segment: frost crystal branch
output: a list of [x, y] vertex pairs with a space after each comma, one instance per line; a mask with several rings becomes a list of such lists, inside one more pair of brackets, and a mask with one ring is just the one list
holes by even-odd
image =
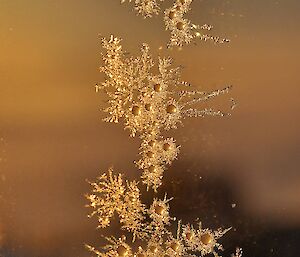
[[[140, 192], [137, 186], [137, 182], [123, 181], [121, 174], [114, 175], [112, 168], [107, 173], [103, 174], [96, 182], [91, 183], [94, 191], [86, 197], [90, 202], [89, 206], [94, 210], [90, 216], [98, 215], [99, 227], [103, 228], [109, 226], [110, 222], [114, 215], [118, 215], [123, 230], [130, 232], [132, 236], [131, 240], [128, 240], [125, 235], [118, 239], [111, 237], [107, 237], [108, 244], [100, 251], [91, 246], [87, 246], [89, 250], [96, 254], [99, 257], [152, 257], [171, 256], [196, 257], [196, 252], [202, 256], [212, 253], [215, 257], [219, 256], [217, 250], [223, 250], [222, 245], [217, 241], [230, 229], [219, 229], [214, 231], [210, 229], [202, 228], [201, 222], [196, 229], [190, 224], [182, 225], [179, 220], [175, 237], [171, 231], [171, 225], [177, 219], [170, 217], [170, 211], [168, 202], [173, 199], [154, 199], [149, 208], [140, 201]], [[130, 244], [138, 238], [138, 246], [133, 248]], [[241, 255], [235, 255], [237, 257]]]
[[[117, 123], [122, 120], [132, 137], [138, 135], [142, 141], [140, 149], [140, 159], [135, 162], [138, 168], [144, 171], [141, 176], [143, 183], [155, 190], [160, 186], [164, 171], [176, 158], [179, 152], [179, 148], [174, 138], [164, 137], [162, 133], [171, 129], [177, 128], [186, 117], [202, 117], [206, 115], [221, 116], [228, 115], [221, 111], [210, 108], [198, 109], [197, 105], [226, 93], [230, 90], [230, 86], [210, 92], [205, 92], [192, 90], [190, 84], [180, 79], [180, 69], [172, 66], [172, 60], [168, 58], [159, 58], [156, 66], [148, 47], [145, 43], [142, 47], [140, 57], [126, 57], [123, 51], [120, 39], [111, 36], [109, 40], [103, 39], [102, 44], [107, 53], [103, 55], [104, 65], [99, 70], [105, 74], [106, 80], [97, 88], [106, 91], [108, 98], [108, 106], [104, 111], [108, 114], [104, 121]], [[124, 180], [121, 174], [115, 174], [112, 168], [99, 177], [96, 182], [91, 182], [92, 192], [86, 196], [89, 201], [89, 206], [92, 210], [90, 217], [94, 216], [98, 218], [99, 228], [105, 228], [109, 227], [113, 219], [118, 218], [121, 230], [125, 233], [119, 238], [107, 237], [108, 244], [100, 250], [88, 245], [89, 250], [99, 257], [188, 257], [204, 256], [210, 253], [217, 257], [224, 247], [217, 241], [231, 228], [214, 230], [203, 228], [201, 222], [195, 227], [191, 224], [182, 224], [181, 221], [177, 222], [177, 233], [172, 232], [177, 219], [170, 216], [170, 210], [169, 203], [172, 199], [165, 198], [161, 199], [154, 198], [148, 206], [142, 202], [141, 195], [138, 182]], [[241, 251], [237, 250], [233, 257], [241, 257]], [[158, 72], [153, 71], [157, 68]]]
[[[166, 30], [170, 31], [171, 35], [170, 39], [169, 46], [180, 46], [191, 43], [194, 39], [198, 38], [205, 41], [210, 40], [216, 43], [225, 43], [230, 41], [225, 38], [221, 38], [217, 36], [213, 36], [206, 33], [205, 31], [210, 31], [213, 27], [210, 25], [205, 24], [201, 26], [192, 23], [189, 19], [185, 18], [185, 17], [191, 9], [191, 5], [194, 0], [175, 0], [172, 6], [164, 11], [164, 19]], [[151, 17], [154, 15], [158, 15], [161, 11], [159, 3], [165, 0], [129, 0], [129, 2], [134, 2], [135, 7], [134, 8], [137, 12], [145, 18]], [[121, 0], [121, 4], [127, 1], [125, 0]]]
[[[111, 36], [109, 40], [103, 39], [102, 44], [107, 53], [103, 55], [104, 65], [99, 70], [105, 74], [106, 80], [98, 88], [104, 90], [108, 96], [108, 107], [104, 110], [108, 114], [104, 121], [117, 123], [124, 120], [125, 128], [129, 130], [132, 137], [138, 135], [142, 141], [140, 149], [140, 159], [135, 162], [137, 167], [142, 171], [142, 179], [149, 189], [151, 187], [156, 191], [161, 184], [162, 177], [164, 172], [167, 168], [177, 158], [180, 146], [177, 145], [174, 138], [164, 137], [162, 133], [171, 129], [175, 129], [182, 124], [183, 119], [190, 117], [202, 117], [207, 115], [218, 116], [224, 116], [229, 115], [220, 110], [216, 110], [212, 108], [207, 108], [199, 109], [198, 105], [204, 102], [229, 92], [231, 86], [209, 92], [196, 91], [192, 89], [190, 84], [181, 80], [180, 77], [181, 70], [177, 67], [172, 67], [172, 60], [169, 58], [159, 58], [157, 66], [150, 54], [148, 45], [144, 44], [142, 47], [140, 56], [136, 57], [125, 57], [122, 47], [120, 39]], [[154, 73], [156, 67], [158, 68], [158, 72]]]

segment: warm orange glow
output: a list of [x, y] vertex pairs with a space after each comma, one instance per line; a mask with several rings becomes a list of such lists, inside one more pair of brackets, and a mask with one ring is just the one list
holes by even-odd
[[[299, 142], [300, 121], [299, 116], [299, 102], [300, 88], [299, 65], [300, 55], [299, 14], [300, 1], [221, 1], [218, 7], [208, 1], [195, 1], [192, 21], [212, 24], [217, 34], [230, 38], [232, 43], [221, 46], [199, 42], [179, 50], [166, 48], [165, 43], [170, 39], [159, 18], [150, 20], [135, 16], [129, 8], [119, 4], [119, 0], [73, 1], [0, 0], [0, 138], [5, 138], [5, 153], [0, 165], [0, 246], [13, 248], [23, 256], [88, 256], [82, 244], [99, 240], [99, 234], [87, 218], [83, 194], [89, 190], [84, 179], [96, 177], [99, 170], [105, 170], [112, 164], [130, 172], [132, 177], [139, 175], [131, 160], [136, 158], [137, 140], [129, 141], [121, 126], [106, 124], [101, 122], [102, 115], [99, 109], [105, 98], [95, 91], [95, 84], [104, 80], [97, 69], [100, 64], [100, 47], [98, 35], [107, 36], [113, 34], [124, 39], [124, 45], [133, 55], [143, 42], [149, 43], [154, 54], [174, 56], [176, 65], [184, 65], [182, 78], [205, 90], [215, 89], [230, 84], [234, 84], [233, 95], [238, 104], [230, 118], [194, 120], [187, 122], [176, 138], [180, 144], [184, 142], [184, 155], [169, 169], [166, 180], [181, 204], [177, 208], [178, 213], [186, 218], [190, 214], [189, 198], [196, 192], [185, 198], [181, 197], [183, 179], [188, 180], [200, 192], [209, 179], [217, 176], [232, 189], [232, 200], [238, 203], [234, 211], [240, 212], [253, 220], [262, 220], [271, 225], [276, 223], [280, 227], [300, 227]], [[199, 201], [202, 213], [213, 208], [211, 204]], [[228, 102], [221, 100], [213, 106], [227, 106]], [[217, 216], [222, 217], [221, 209]], [[216, 184], [212, 183], [211, 191]], [[171, 179], [176, 173], [176, 179]]]

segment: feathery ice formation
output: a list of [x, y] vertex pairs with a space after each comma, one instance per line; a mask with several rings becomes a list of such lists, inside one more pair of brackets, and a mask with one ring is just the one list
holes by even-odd
[[[97, 90], [102, 89], [107, 93], [108, 99], [108, 107], [104, 110], [108, 115], [104, 120], [107, 122], [113, 122], [117, 123], [121, 120], [124, 121], [125, 129], [129, 130], [132, 137], [138, 135], [142, 141], [139, 154], [141, 158], [135, 162], [137, 167], [142, 171], [142, 179], [147, 188], [152, 188], [156, 191], [162, 182], [163, 174], [169, 165], [177, 158], [180, 146], [177, 145], [174, 138], [164, 136], [163, 132], [171, 129], [175, 129], [182, 124], [183, 119], [190, 117], [202, 117], [207, 115], [218, 116], [225, 116], [230, 114], [211, 108], [207, 108], [199, 109], [194, 107], [197, 105], [229, 92], [231, 88], [231, 86], [209, 92], [195, 91], [190, 84], [181, 80], [180, 77], [181, 70], [177, 67], [173, 68], [171, 58], [159, 58], [157, 66], [150, 54], [148, 45], [144, 44], [142, 47], [140, 56], [136, 57], [125, 57], [122, 47], [120, 39], [111, 36], [109, 40], [103, 39], [102, 44], [107, 53], [103, 55], [104, 65], [99, 70], [105, 74], [106, 80], [101, 85], [97, 86]], [[158, 67], [158, 74], [154, 73], [155, 67]]]
[[[176, 46], [181, 46], [189, 44], [197, 38], [204, 41], [212, 41], [215, 43], [227, 43], [230, 41], [225, 38], [221, 38], [218, 36], [213, 36], [207, 33], [207, 31], [211, 31], [213, 27], [210, 25], [205, 24], [201, 26], [193, 23], [185, 17], [191, 9], [191, 5], [194, 0], [175, 0], [172, 6], [163, 11], [164, 15], [164, 19], [165, 25], [166, 30], [170, 31], [170, 40], [168, 45], [169, 47]], [[141, 15], [145, 18], [153, 17], [153, 15], [157, 15], [161, 13], [160, 3], [158, 2], [163, 2], [165, 0], [130, 0], [127, 2], [134, 2], [134, 9]], [[121, 4], [127, 1], [125, 0], [121, 0]]]
[[[190, 224], [183, 225], [179, 220], [176, 235], [171, 232], [171, 225], [177, 219], [170, 216], [169, 199], [154, 199], [149, 208], [141, 202], [139, 189], [136, 181], [131, 182], [123, 179], [122, 174], [114, 174], [113, 169], [109, 169], [108, 173], [102, 174], [96, 182], [90, 183], [93, 189], [91, 194], [86, 196], [89, 201], [89, 206], [93, 210], [90, 217], [97, 216], [99, 224], [98, 228], [105, 228], [110, 226], [111, 219], [117, 214], [121, 225], [121, 229], [130, 234], [130, 239], [123, 235], [119, 238], [111, 237], [106, 237], [108, 244], [103, 247], [104, 252], [99, 250], [94, 247], [87, 245], [88, 249], [99, 257], [167, 257], [176, 256], [189, 257], [204, 256], [212, 253], [215, 257], [219, 257], [218, 251], [224, 250], [222, 246], [218, 241], [231, 228], [212, 230], [207, 228], [203, 228], [200, 221], [196, 228]], [[231, 257], [241, 257], [241, 249], [237, 249], [237, 253]], [[137, 241], [138, 246], [132, 247], [130, 244]]]

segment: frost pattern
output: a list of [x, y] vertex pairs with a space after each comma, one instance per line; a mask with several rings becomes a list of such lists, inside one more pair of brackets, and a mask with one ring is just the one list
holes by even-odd
[[[142, 141], [139, 153], [140, 159], [135, 162], [136, 165], [142, 172], [141, 178], [148, 188], [152, 188], [156, 191], [162, 182], [163, 174], [166, 169], [178, 156], [180, 147], [174, 138], [164, 136], [163, 132], [171, 129], [175, 129], [182, 125], [184, 118], [195, 117], [202, 117], [207, 115], [216, 116], [225, 116], [230, 114], [211, 108], [199, 108], [199, 104], [221, 95], [226, 94], [230, 91], [231, 86], [209, 92], [195, 91], [189, 83], [185, 82], [180, 79], [181, 69], [177, 67], [172, 67], [172, 58], [159, 58], [157, 66], [150, 54], [148, 45], [143, 44], [140, 56], [136, 57], [126, 57], [122, 49], [121, 40], [112, 36], [109, 40], [103, 39], [102, 44], [107, 53], [103, 55], [104, 65], [99, 70], [106, 75], [106, 80], [96, 88], [106, 91], [108, 98], [108, 106], [104, 111], [108, 114], [104, 121], [117, 123], [123, 120], [125, 128], [130, 132], [131, 137], [138, 135]], [[156, 74], [154, 68], [158, 68]]]
[[[177, 158], [180, 146], [176, 142], [174, 138], [164, 136], [163, 132], [176, 128], [182, 124], [184, 118], [193, 117], [202, 117], [206, 115], [224, 116], [229, 114], [210, 108], [197, 108], [199, 104], [229, 92], [231, 85], [211, 92], [194, 91], [190, 84], [180, 79], [181, 70], [177, 67], [173, 67], [171, 58], [159, 58], [156, 63], [150, 54], [150, 50], [147, 44], [143, 44], [140, 55], [136, 57], [128, 57], [123, 51], [120, 39], [112, 36], [108, 39], [102, 39], [102, 45], [106, 52], [103, 56], [104, 65], [99, 70], [105, 74], [106, 80], [95, 89], [104, 91], [108, 97], [108, 105], [104, 111], [107, 113], [106, 122], [118, 123], [122, 121], [132, 137], [139, 135], [141, 140], [140, 159], [135, 162], [138, 168], [142, 170], [141, 180], [147, 187], [156, 190], [162, 183], [163, 173], [172, 162]], [[150, 204], [144, 204], [141, 199], [141, 193], [138, 182], [125, 180], [122, 174], [114, 172], [111, 168], [94, 182], [90, 182], [93, 191], [85, 197], [89, 200], [88, 206], [92, 209], [90, 217], [97, 217], [100, 228], [107, 228], [117, 218], [124, 233], [120, 238], [106, 237], [107, 245], [100, 249], [87, 245], [89, 250], [99, 257], [188, 257], [205, 256], [209, 254], [219, 257], [219, 252], [223, 250], [223, 246], [219, 243], [219, 239], [232, 228], [214, 230], [203, 227], [201, 221], [195, 226], [191, 224], [185, 224], [170, 215], [170, 209], [169, 202], [173, 199], [166, 196], [162, 199], [154, 198]], [[231, 257], [241, 257], [241, 249], [237, 249], [236, 253]], [[175, 225], [177, 232], [172, 231]], [[234, 99], [229, 100], [234, 104], [235, 107]]]
[[[198, 109], [197, 105], [229, 92], [231, 86], [210, 92], [195, 91], [190, 84], [180, 79], [181, 68], [171, 66], [173, 61], [169, 58], [159, 58], [157, 62], [152, 58], [148, 45], [143, 44], [140, 55], [136, 57], [127, 57], [123, 51], [120, 39], [111, 36], [109, 40], [103, 38], [102, 45], [107, 52], [103, 55], [104, 66], [99, 69], [105, 74], [106, 80], [96, 88], [105, 92], [108, 97], [108, 107], [104, 110], [107, 114], [106, 122], [118, 123], [122, 121], [132, 137], [139, 135], [141, 140], [140, 159], [135, 162], [138, 168], [143, 171], [141, 177], [144, 184], [155, 191], [160, 186], [164, 171], [178, 156], [180, 146], [177, 145], [174, 138], [164, 136], [163, 132], [176, 128], [181, 125], [184, 118], [193, 117], [202, 117], [206, 115], [224, 116], [229, 114], [209, 108]], [[185, 224], [170, 215], [170, 209], [169, 202], [173, 199], [166, 196], [162, 199], [154, 198], [148, 206], [141, 201], [141, 193], [138, 182], [125, 180], [122, 174], [114, 172], [111, 168], [94, 182], [90, 182], [93, 191], [86, 196], [89, 202], [88, 206], [92, 209], [90, 217], [97, 217], [100, 228], [107, 228], [116, 217], [124, 234], [120, 237], [106, 237], [107, 245], [100, 249], [87, 245], [89, 250], [99, 257], [170, 257], [176, 256], [189, 257], [204, 256], [210, 254], [219, 257], [219, 252], [224, 249], [218, 240], [232, 228], [214, 230], [203, 227], [201, 221], [195, 226], [191, 224]], [[242, 257], [239, 248], [233, 257]], [[172, 232], [175, 225], [177, 232]]]
[[[125, 256], [132, 257], [151, 257], [172, 256], [197, 257], [196, 252], [202, 256], [212, 253], [215, 257], [219, 256], [217, 251], [224, 249], [218, 241], [231, 228], [212, 230], [207, 228], [203, 228], [200, 222], [196, 228], [189, 224], [182, 224], [178, 222], [176, 236], [171, 231], [171, 225], [177, 219], [170, 216], [169, 200], [165, 195], [164, 199], [153, 199], [152, 204], [148, 208], [140, 201], [140, 192], [136, 182], [123, 181], [122, 174], [114, 174], [113, 169], [109, 169], [108, 173], [104, 173], [97, 181], [91, 183], [93, 189], [91, 194], [86, 196], [89, 201], [89, 205], [93, 210], [90, 217], [97, 216], [100, 228], [108, 227], [114, 215], [118, 216], [123, 230], [131, 233], [131, 240], [127, 239], [124, 235], [118, 239], [114, 237], [107, 237], [108, 244], [101, 251], [91, 246], [87, 246], [88, 249], [100, 257], [121, 257]], [[138, 240], [138, 247], [133, 247], [129, 244]], [[238, 255], [231, 257], [241, 257]]]
[[[192, 42], [197, 38], [204, 41], [210, 40], [216, 43], [226, 43], [230, 41], [225, 38], [221, 38], [217, 36], [213, 36], [206, 33], [214, 27], [210, 25], [205, 24], [200, 26], [195, 24], [191, 21], [185, 17], [191, 9], [191, 5], [194, 0], [175, 0], [172, 6], [163, 11], [161, 11], [159, 3], [165, 0], [157, 1], [159, 0], [130, 0], [127, 2], [134, 2], [134, 9], [141, 15], [145, 18], [152, 17], [159, 14], [160, 12], [163, 12], [165, 25], [166, 30], [170, 31], [170, 40], [168, 45], [169, 47], [176, 46], [182, 46], [188, 44]], [[121, 0], [121, 4], [127, 1], [125, 0]]]

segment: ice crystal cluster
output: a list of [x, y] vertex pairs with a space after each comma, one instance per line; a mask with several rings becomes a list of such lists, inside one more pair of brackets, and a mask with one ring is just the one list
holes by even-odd
[[[103, 55], [104, 66], [99, 69], [105, 74], [106, 79], [97, 89], [104, 90], [108, 97], [108, 106], [104, 111], [108, 114], [104, 121], [117, 123], [123, 121], [131, 136], [137, 136], [141, 137], [140, 158], [136, 163], [137, 167], [142, 170], [141, 180], [149, 188], [156, 190], [162, 183], [163, 172], [176, 158], [179, 152], [179, 148], [174, 138], [166, 137], [162, 133], [172, 129], [177, 128], [186, 117], [202, 117], [206, 115], [226, 116], [222, 111], [208, 108], [201, 109], [192, 107], [210, 99], [226, 93], [230, 90], [230, 86], [223, 89], [210, 92], [193, 91], [191, 85], [180, 79], [180, 68], [173, 67], [171, 58], [159, 58], [157, 64], [150, 54], [150, 48], [144, 44], [138, 57], [128, 57], [123, 51], [120, 39], [111, 36], [109, 40], [103, 38], [102, 45], [107, 52]], [[176, 256], [189, 257], [204, 256], [211, 253], [216, 257], [223, 248], [218, 240], [231, 228], [212, 230], [208, 228], [204, 228], [200, 222], [195, 226], [191, 224], [185, 224], [170, 215], [169, 202], [173, 199], [166, 196], [162, 199], [154, 198], [149, 206], [143, 203], [141, 197], [140, 184], [136, 181], [129, 181], [123, 178], [122, 174], [114, 172], [112, 168], [91, 183], [92, 191], [87, 197], [89, 202], [88, 206], [92, 209], [90, 217], [97, 217], [100, 228], [108, 228], [113, 220], [118, 219], [120, 224], [123, 236], [119, 237], [106, 237], [108, 244], [99, 250], [91, 246], [87, 246], [89, 250], [99, 257], [171, 257]], [[240, 251], [238, 250], [232, 257], [240, 257]], [[173, 232], [175, 226], [177, 232]]]
[[[205, 41], [210, 40], [216, 43], [222, 43], [229, 42], [229, 40], [225, 38], [221, 38], [217, 36], [213, 36], [206, 33], [212, 29], [212, 26], [205, 24], [201, 26], [193, 23], [186, 16], [191, 9], [191, 5], [194, 0], [175, 0], [172, 6], [163, 11], [164, 15], [165, 28], [171, 33], [170, 39], [169, 46], [180, 46], [191, 43], [195, 39], [197, 38]], [[130, 0], [127, 2], [134, 2], [135, 7], [134, 8], [137, 12], [145, 18], [152, 17], [153, 15], [157, 15], [161, 12], [160, 3], [165, 0]], [[127, 1], [125, 0], [121, 0], [121, 4]]]
[[[222, 246], [218, 241], [230, 228], [224, 230], [220, 228], [214, 231], [207, 228], [203, 228], [200, 222], [196, 228], [190, 224], [183, 225], [179, 220], [176, 236], [171, 231], [171, 225], [176, 219], [170, 216], [169, 199], [165, 198], [161, 199], [154, 199], [149, 208], [143, 203], [140, 198], [141, 194], [136, 181], [130, 182], [123, 179], [121, 174], [115, 174], [112, 169], [100, 176], [96, 182], [91, 183], [93, 190], [91, 194], [87, 196], [89, 201], [89, 205], [93, 210], [90, 216], [97, 216], [99, 223], [99, 228], [105, 228], [109, 226], [112, 218], [116, 215], [118, 216], [122, 229], [128, 232], [132, 235], [130, 240], [124, 236], [119, 238], [111, 237], [107, 237], [108, 244], [101, 251], [91, 246], [87, 246], [90, 251], [101, 257], [169, 257], [173, 256], [194, 257], [198, 254], [202, 256], [212, 253], [216, 256], [219, 256], [216, 250], [223, 250]], [[136, 241], [140, 243], [135, 249], [130, 244]]]
[[112, 36], [109, 40], [103, 39], [102, 44], [107, 53], [103, 55], [104, 65], [99, 69], [106, 75], [106, 81], [96, 88], [104, 90], [108, 96], [108, 107], [104, 110], [108, 114], [104, 121], [117, 123], [124, 120], [125, 128], [129, 130], [132, 137], [137, 135], [141, 138], [140, 159], [135, 162], [137, 166], [142, 172], [142, 180], [148, 189], [152, 187], [155, 191], [161, 184], [163, 173], [167, 168], [177, 157], [180, 146], [177, 145], [174, 138], [164, 136], [163, 132], [171, 129], [175, 129], [182, 124], [183, 120], [188, 117], [202, 117], [206, 115], [221, 116], [229, 115], [221, 111], [210, 108], [194, 108], [199, 104], [226, 93], [230, 90], [231, 85], [221, 89], [209, 92], [195, 91], [190, 84], [181, 80], [180, 77], [181, 70], [177, 67], [172, 67], [172, 60], [169, 58], [159, 58], [157, 66], [150, 54], [148, 45], [144, 44], [139, 57], [125, 57], [121, 44], [121, 40]]

